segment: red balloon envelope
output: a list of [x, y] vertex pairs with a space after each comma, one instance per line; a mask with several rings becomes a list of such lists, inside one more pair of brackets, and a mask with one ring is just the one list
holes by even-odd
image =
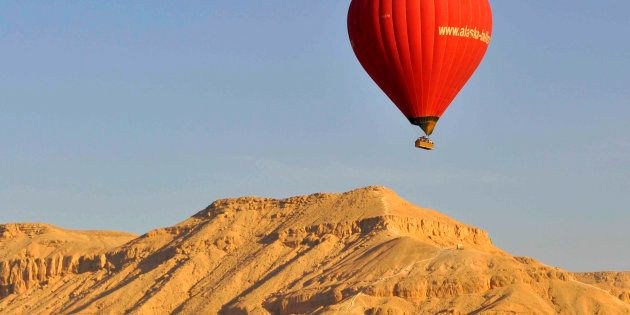
[[353, 49], [359, 61], [371, 77], [412, 123], [419, 126], [429, 135], [433, 132], [435, 124], [480, 64], [487, 49], [492, 35], [492, 11], [488, 0], [352, 0], [348, 16], [348, 30]]

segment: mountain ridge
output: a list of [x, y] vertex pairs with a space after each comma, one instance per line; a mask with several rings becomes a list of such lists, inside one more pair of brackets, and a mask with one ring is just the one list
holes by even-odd
[[[496, 247], [485, 231], [454, 220], [436, 211], [414, 206], [385, 187], [371, 186], [339, 194], [323, 193], [280, 199], [253, 197], [221, 199], [177, 225], [156, 229], [138, 237], [125, 234], [112, 234], [106, 243], [100, 235], [100, 246], [77, 250], [79, 242], [58, 244], [57, 253], [66, 251], [68, 255], [53, 255], [32, 246], [29, 256], [18, 251], [0, 260], [0, 289], [0, 312], [59, 313], [92, 312], [149, 314], [157, 312], [192, 313], [258, 314], [325, 313], [379, 314], [416, 313], [499, 313], [503, 312], [572, 313], [603, 313], [630, 314], [630, 287], [626, 273], [573, 274], [526, 257], [516, 257]], [[16, 242], [0, 237], [0, 249]], [[55, 269], [52, 265], [68, 266]], [[63, 257], [55, 263], [53, 257]], [[31, 244], [39, 242], [31, 237]]]

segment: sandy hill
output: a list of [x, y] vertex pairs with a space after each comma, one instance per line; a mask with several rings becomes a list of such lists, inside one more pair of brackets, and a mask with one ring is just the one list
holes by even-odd
[[139, 237], [121, 233], [68, 231], [45, 225], [0, 225], [0, 313], [101, 313], [268, 314], [316, 313], [321, 314], [458, 314], [462, 313], [615, 314], [630, 314], [630, 273], [596, 273], [574, 274], [542, 264], [530, 258], [515, 257], [495, 247], [484, 230], [460, 223], [432, 210], [415, 207], [386, 188], [369, 187], [341, 194], [317, 194], [280, 200], [250, 197], [220, 200], [178, 225], [153, 231]]

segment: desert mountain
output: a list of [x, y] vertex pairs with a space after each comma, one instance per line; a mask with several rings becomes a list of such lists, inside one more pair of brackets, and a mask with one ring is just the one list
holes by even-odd
[[155, 230], [139, 237], [124, 233], [69, 231], [47, 225], [32, 224], [0, 225], [0, 313], [99, 313], [270, 314], [316, 313], [321, 314], [426, 314], [447, 313], [630, 314], [630, 273], [597, 273], [573, 274], [524, 257], [515, 257], [495, 247], [484, 230], [463, 224], [435, 211], [414, 206], [384, 187], [369, 187], [341, 194], [320, 194], [282, 199], [274, 199], [250, 197], [220, 200], [178, 225]]

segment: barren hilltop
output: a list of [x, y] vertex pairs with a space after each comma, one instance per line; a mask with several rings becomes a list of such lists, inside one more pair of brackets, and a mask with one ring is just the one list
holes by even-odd
[[426, 314], [447, 313], [630, 314], [630, 273], [593, 273], [575, 274], [540, 263], [530, 258], [513, 256], [494, 246], [485, 231], [463, 224], [435, 211], [414, 206], [384, 187], [368, 187], [341, 194], [317, 194], [286, 199], [246, 198], [219, 200], [187, 220], [173, 227], [157, 229], [139, 237], [128, 233], [96, 231], [71, 231], [44, 224], [16, 224], [0, 225], [0, 313], [125, 313], [154, 314], [158, 313], [291, 314], [315, 313], [322, 314]]

